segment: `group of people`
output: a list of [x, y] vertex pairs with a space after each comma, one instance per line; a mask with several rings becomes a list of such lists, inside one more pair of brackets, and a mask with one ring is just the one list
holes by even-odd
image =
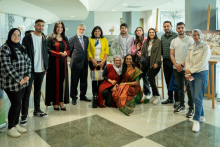
[[[185, 31], [185, 24], [181, 22], [177, 23], [177, 30], [178, 34], [172, 31], [172, 25], [170, 21], [165, 21], [163, 25], [165, 33], [160, 40], [157, 36], [156, 31], [152, 28], [148, 30], [148, 36], [144, 37], [144, 31], [142, 27], [138, 27], [135, 31], [135, 38], [128, 34], [128, 27], [126, 23], [121, 24], [120, 28], [121, 34], [115, 37], [111, 46], [111, 51], [113, 54], [113, 64], [107, 64], [107, 58], [109, 54], [109, 47], [107, 39], [103, 35], [101, 27], [97, 26], [93, 28], [90, 39], [84, 35], [86, 28], [85, 24], [79, 24], [76, 35], [72, 37], [68, 40], [65, 34], [65, 28], [64, 23], [60, 21], [56, 22], [52, 34], [47, 37], [42, 33], [44, 29], [44, 20], [38, 19], [35, 23], [35, 30], [26, 32], [21, 45], [21, 31], [16, 28], [10, 30], [7, 41], [0, 49], [0, 89], [4, 90], [9, 98], [11, 105], [8, 116], [8, 136], [17, 137], [28, 130], [24, 127], [27, 123], [27, 117], [31, 90], [33, 83], [34, 97], [34, 109], [33, 116], [48, 117], [48, 115], [40, 109], [41, 85], [46, 74], [45, 104], [49, 106], [53, 105], [55, 111], [66, 111], [64, 104], [70, 103], [69, 94], [72, 99], [72, 104], [76, 106], [78, 97], [78, 84], [80, 80], [80, 92], [79, 96], [81, 101], [92, 101], [86, 97], [87, 89], [88, 65], [91, 71], [98, 70], [102, 71], [104, 80], [92, 81], [92, 90], [93, 96], [98, 95], [98, 106], [102, 108], [111, 107], [119, 108], [122, 113], [129, 116], [134, 110], [136, 104], [146, 103], [151, 102], [155, 105], [162, 101], [156, 85], [155, 78], [163, 64], [166, 83], [168, 88], [170, 83], [172, 74], [174, 74], [178, 85], [178, 92], [168, 91], [168, 99], [161, 104], [174, 103], [174, 113], [185, 111], [185, 95], [184, 88], [186, 84], [187, 90], [189, 110], [186, 116], [190, 121], [194, 122], [192, 130], [197, 133], [200, 129], [199, 122], [204, 122], [205, 120], [202, 102], [205, 90], [208, 80], [208, 61], [211, 54], [209, 46], [203, 42], [203, 36], [200, 30], [196, 29], [192, 32], [193, 38], [186, 36]], [[71, 86], [69, 92], [68, 66], [67, 59], [68, 55], [71, 59], [70, 65], [71, 73]], [[144, 99], [141, 98], [141, 92], [140, 79], [143, 78], [144, 90]], [[20, 124], [19, 123], [20, 112], [22, 113]], [[150, 87], [152, 88], [152, 93]]]

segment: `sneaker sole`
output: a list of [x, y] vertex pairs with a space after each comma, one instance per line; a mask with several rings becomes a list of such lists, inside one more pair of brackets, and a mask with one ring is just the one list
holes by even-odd
[[177, 114], [185, 112], [187, 110], [182, 110], [178, 112], [173, 112]]
[[16, 138], [20, 137], [21, 135], [16, 136], [12, 136], [8, 134], [7, 135], [11, 137]]
[[24, 124], [20, 124], [20, 126], [26, 126], [28, 124], [26, 123]]

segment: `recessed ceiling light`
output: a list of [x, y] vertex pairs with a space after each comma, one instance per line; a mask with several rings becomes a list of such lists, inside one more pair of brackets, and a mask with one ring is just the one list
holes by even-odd
[[69, 16], [72, 17], [76, 17], [74, 16]]
[[115, 11], [117, 10], [113, 10], [111, 11]]
[[128, 4], [124, 4], [122, 5], [126, 5]]

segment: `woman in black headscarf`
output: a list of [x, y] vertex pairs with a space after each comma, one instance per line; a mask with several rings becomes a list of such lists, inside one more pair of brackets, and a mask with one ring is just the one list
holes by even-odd
[[12, 137], [18, 137], [23, 133], [27, 131], [27, 129], [22, 127], [18, 124], [19, 120], [19, 116], [20, 112], [22, 99], [24, 98], [24, 94], [27, 87], [29, 83], [29, 80], [31, 76], [31, 62], [26, 51], [25, 47], [23, 46], [19, 43], [21, 39], [21, 33], [19, 29], [15, 28], [12, 28], [8, 34], [8, 38], [5, 44], [1, 46], [0, 51], [0, 89], [3, 89], [6, 93], [11, 103], [11, 106], [9, 110], [8, 119], [8, 130], [7, 134]]

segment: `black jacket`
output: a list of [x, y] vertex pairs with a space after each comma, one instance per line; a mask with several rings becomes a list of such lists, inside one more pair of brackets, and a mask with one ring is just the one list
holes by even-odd
[[[34, 47], [31, 33], [35, 31], [30, 30], [32, 31], [26, 31], [25, 33], [25, 37], [23, 38], [22, 45], [24, 45], [26, 47], [28, 54], [29, 57], [31, 61], [32, 67], [32, 73], [35, 72], [34, 67]], [[42, 54], [44, 65], [45, 70], [47, 71], [48, 67], [48, 55], [47, 44], [46, 37], [42, 32]]]

